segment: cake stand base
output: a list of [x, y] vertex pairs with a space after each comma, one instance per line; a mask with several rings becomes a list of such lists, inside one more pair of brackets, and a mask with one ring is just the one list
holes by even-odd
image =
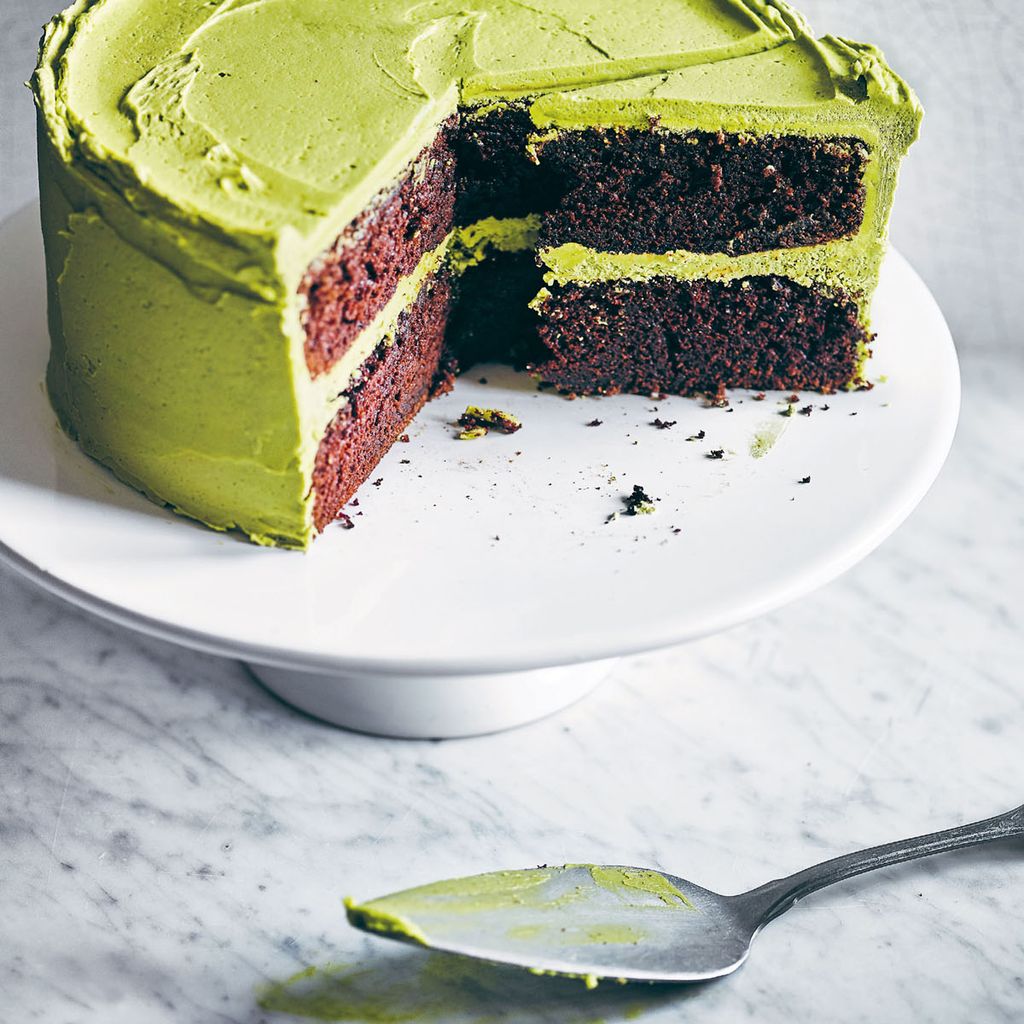
[[248, 669], [266, 688], [287, 703], [315, 717], [351, 730], [382, 736], [411, 739], [459, 738], [503, 731], [544, 718], [577, 702], [604, 682], [616, 659], [522, 672], [479, 675], [438, 675], [336, 674], [249, 664]]

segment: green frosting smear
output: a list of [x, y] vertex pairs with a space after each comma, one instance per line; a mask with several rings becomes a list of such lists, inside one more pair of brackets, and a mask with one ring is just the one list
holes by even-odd
[[[518, 871], [505, 871], [443, 881], [389, 895], [363, 904], [346, 900], [347, 917], [354, 926], [381, 936], [448, 952], [471, 952], [478, 957], [522, 966], [534, 972], [582, 979], [592, 988], [598, 977], [585, 971], [574, 972], [570, 965], [587, 962], [592, 947], [633, 947], [664, 940], [665, 915], [698, 913], [697, 908], [669, 877], [652, 869], [578, 864]], [[558, 970], [532, 967], [535, 963], [557, 964]]]
[[602, 985], [599, 991], [582, 993], [579, 980], [558, 976], [541, 978], [530, 974], [440, 954], [429, 957], [418, 956], [377, 957], [370, 963], [310, 966], [286, 978], [259, 986], [256, 1002], [265, 1013], [286, 1014], [307, 1020], [349, 1022], [353, 1024], [401, 1024], [408, 1021], [423, 1024], [520, 1024], [524, 1020], [556, 1020], [561, 1024], [600, 1024], [605, 1020], [638, 1019], [676, 1001], [679, 990], [660, 988], [625, 989], [618, 985]]
[[[875, 48], [830, 37], [818, 42], [784, 0], [346, 0], [77, 0], [46, 28], [32, 85], [39, 110], [40, 186], [52, 346], [47, 388], [62, 423], [86, 450], [151, 497], [219, 529], [239, 528], [259, 543], [306, 547], [312, 538], [312, 473], [317, 445], [360, 358], [392, 335], [399, 315], [431, 272], [443, 264], [460, 274], [495, 252], [534, 248], [539, 220], [485, 221], [458, 231], [424, 261], [394, 301], [363, 333], [350, 360], [314, 383], [306, 372], [299, 284], [305, 271], [350, 222], [409, 167], [451, 115], [473, 116], [512, 99], [526, 102], [537, 136], [595, 125], [857, 136], [871, 147], [865, 226], [857, 237], [829, 247], [761, 257], [775, 271], [852, 290], [866, 303], [877, 277], [899, 159], [916, 135], [921, 108]], [[542, 254], [552, 282], [659, 274], [731, 276], [758, 271], [759, 263], [676, 254], [629, 259], [563, 247]]]
[[554, 874], [542, 869], [496, 872], [437, 882], [360, 905], [348, 898], [344, 903], [350, 921], [362, 928], [392, 937], [402, 937], [426, 945], [426, 940], [414, 919], [418, 913], [429, 912], [442, 908], [445, 914], [456, 915], [499, 911], [517, 907], [542, 905], [555, 907], [561, 904], [546, 899], [543, 890]]
[[696, 910], [692, 902], [664, 875], [653, 870], [616, 867], [591, 867], [590, 872], [596, 884], [613, 892], [622, 892], [628, 896], [635, 891], [655, 896], [667, 906], [680, 907], [692, 911]]

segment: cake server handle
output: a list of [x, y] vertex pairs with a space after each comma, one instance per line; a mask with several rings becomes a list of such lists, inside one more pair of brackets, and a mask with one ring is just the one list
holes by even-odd
[[797, 902], [821, 889], [865, 873], [911, 861], [994, 841], [1024, 836], [1024, 806], [1012, 811], [982, 821], [935, 833], [875, 847], [833, 859], [785, 878], [776, 880], [745, 894], [742, 898], [761, 905], [762, 922], [767, 923], [788, 910]]

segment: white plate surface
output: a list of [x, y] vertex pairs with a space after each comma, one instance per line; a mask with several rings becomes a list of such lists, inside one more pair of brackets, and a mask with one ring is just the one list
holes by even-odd
[[[460, 379], [454, 393], [428, 405], [410, 429], [411, 443], [396, 444], [358, 496], [354, 531], [332, 526], [308, 554], [257, 548], [234, 536], [217, 534], [149, 503], [83, 455], [59, 430], [41, 387], [47, 351], [42, 260], [35, 206], [0, 228], [0, 554], [38, 582], [74, 602], [132, 627], [213, 652], [282, 666], [417, 674], [510, 671], [609, 657], [698, 638], [773, 609], [829, 581], [872, 551], [909, 515], [937, 476], [953, 439], [959, 408], [959, 372], [952, 339], [933, 297], [902, 256], [890, 255], [875, 304], [876, 355], [868, 367], [874, 391], [833, 396], [803, 395], [813, 415], [781, 417], [778, 393], [758, 403], [749, 392], [734, 392], [731, 412], [688, 399], [627, 396], [571, 401], [537, 391], [531, 379], [491, 366]], [[523, 419], [520, 433], [461, 443], [449, 425], [469, 403], [504, 408]], [[656, 515], [605, 521], [636, 482], [660, 499]], [[782, 432], [763, 458], [750, 454], [755, 437]], [[650, 424], [656, 417], [676, 424], [665, 431]], [[713, 448], [727, 451], [722, 461], [706, 457]]]

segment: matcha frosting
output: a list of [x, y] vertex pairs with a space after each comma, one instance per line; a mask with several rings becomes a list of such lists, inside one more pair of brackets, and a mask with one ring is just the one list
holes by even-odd
[[[538, 137], [588, 125], [646, 125], [656, 117], [664, 127], [857, 135], [873, 148], [865, 229], [841, 254], [866, 296], [877, 272], [898, 160], [915, 135], [921, 112], [913, 95], [873, 48], [836, 39], [814, 40], [800, 16], [780, 0], [459, 0], [78, 0], [47, 27], [32, 84], [39, 112], [40, 185], [53, 347], [47, 386], [62, 422], [87, 451], [147, 494], [219, 529], [239, 527], [257, 542], [306, 547], [311, 537], [311, 476], [317, 445], [352, 369], [391, 331], [419, 283], [452, 252], [458, 270], [496, 249], [533, 245], [535, 223], [484, 222], [454, 236], [425, 261], [328, 380], [311, 381], [305, 369], [297, 287], [307, 266], [433, 139], [441, 122], [458, 110], [526, 98]], [[652, 264], [602, 264], [603, 255], [570, 251], [542, 253], [553, 280], [651, 273]], [[816, 280], [814, 252], [793, 272]], [[668, 254], [679, 273], [694, 273], [684, 254]], [[728, 275], [735, 269], [725, 262], [710, 271]]]

